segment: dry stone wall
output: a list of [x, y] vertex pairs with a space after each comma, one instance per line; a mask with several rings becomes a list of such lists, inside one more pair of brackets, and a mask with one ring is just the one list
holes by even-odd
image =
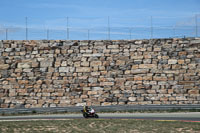
[[93, 105], [101, 106], [112, 105], [139, 104], [200, 104], [200, 38], [186, 38], [184, 39], [163, 39], [141, 40], [119, 41], [120, 40], [104, 41], [73, 41], [59, 40], [55, 41], [51, 40], [33, 41], [0, 41], [0, 107], [5, 108], [26, 107], [24, 108], [41, 107], [63, 107], [70, 106]]

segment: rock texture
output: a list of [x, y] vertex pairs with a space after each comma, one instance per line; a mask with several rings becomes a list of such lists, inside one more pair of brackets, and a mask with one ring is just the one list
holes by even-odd
[[200, 38], [191, 38], [177, 39], [172, 39], [135, 40], [127, 41], [122, 41], [118, 40], [108, 41], [66, 41], [62, 40], [20, 41], [0, 41], [0, 108], [14, 108], [51, 107], [81, 106], [83, 105], [100, 105], [104, 106], [109, 105], [140, 104], [200, 104]]

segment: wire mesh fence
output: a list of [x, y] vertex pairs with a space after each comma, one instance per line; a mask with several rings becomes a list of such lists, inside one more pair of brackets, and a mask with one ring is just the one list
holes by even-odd
[[47, 40], [107, 40], [124, 40], [139, 39], [162, 38], [169, 38], [176, 37], [180, 38], [185, 37], [198, 37], [200, 29], [199, 27], [200, 23], [199, 18], [200, 15], [196, 15], [191, 17], [177, 17], [173, 18], [161, 17], [153, 17], [136, 19], [134, 18], [129, 18], [123, 17], [125, 18], [99, 17], [94, 17], [90, 18], [84, 17], [72, 17], [49, 19], [45, 20], [43, 19], [39, 19], [28, 17], [21, 19], [21, 22], [17, 23], [5, 23], [0, 22], [0, 40]]

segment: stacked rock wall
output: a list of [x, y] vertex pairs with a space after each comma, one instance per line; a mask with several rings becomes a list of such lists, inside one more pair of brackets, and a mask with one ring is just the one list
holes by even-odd
[[0, 41], [0, 108], [6, 108], [23, 107], [27, 108], [34, 107], [59, 107], [89, 105], [101, 105], [99, 106], [112, 105], [139, 104], [200, 104], [200, 39], [196, 38], [189, 38], [185, 39], [164, 39], [142, 40], [120, 41], [116, 40], [110, 41], [66, 41], [62, 40], [54, 41], [50, 40], [36, 41]]

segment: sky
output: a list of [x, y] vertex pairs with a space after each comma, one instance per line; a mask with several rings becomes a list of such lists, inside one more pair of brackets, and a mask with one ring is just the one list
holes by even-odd
[[[31, 39], [77, 39], [81, 40], [94, 39], [130, 39], [153, 38], [158, 38], [178, 36], [196, 36], [196, 34], [200, 34], [199, 30], [200, 24], [200, 0], [0, 0], [0, 39], [25, 39], [26, 17], [27, 17], [28, 38]], [[68, 27], [67, 24], [67, 17], [68, 19]]]

